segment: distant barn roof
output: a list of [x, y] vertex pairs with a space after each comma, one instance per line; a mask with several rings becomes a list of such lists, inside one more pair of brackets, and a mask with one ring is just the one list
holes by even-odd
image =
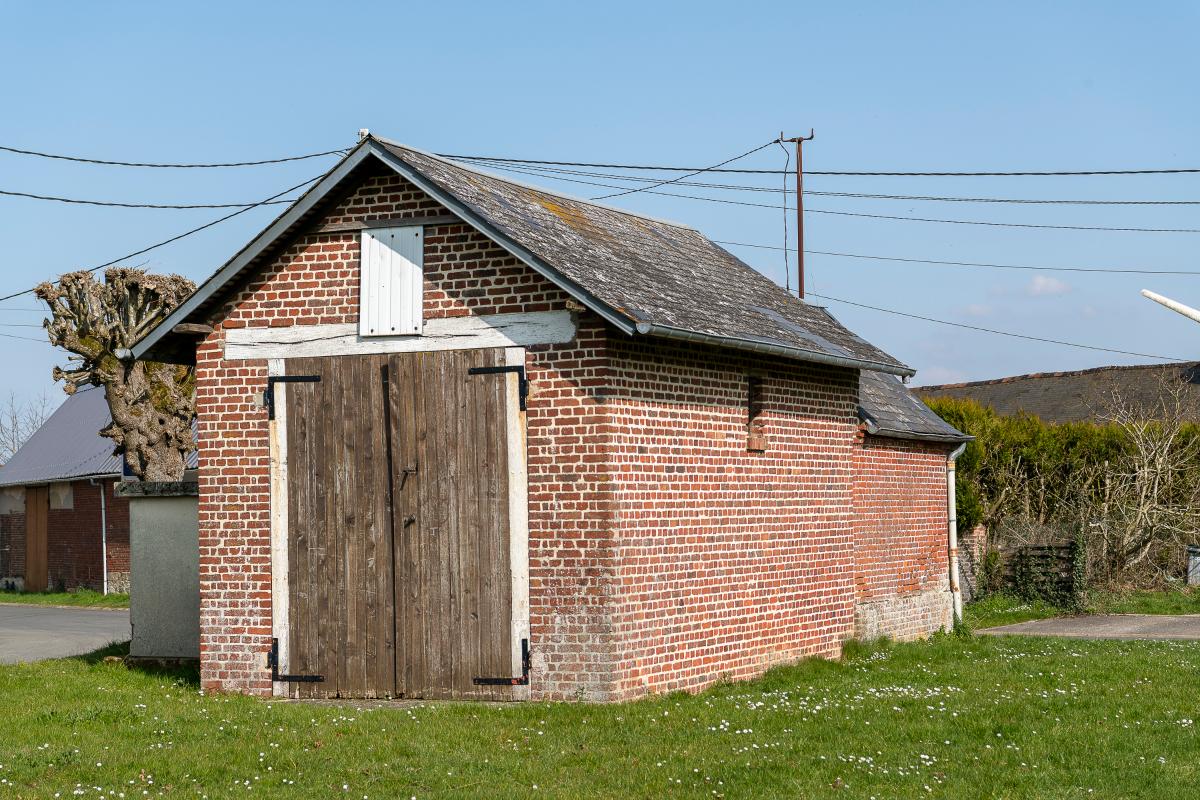
[[823, 308], [803, 302], [692, 228], [577, 199], [509, 180], [376, 137], [368, 137], [288, 210], [208, 280], [166, 320], [133, 348], [133, 356], [186, 361], [194, 341], [172, 331], [180, 323], [199, 322], [268, 256], [275, 241], [304, 229], [367, 158], [381, 162], [425, 191], [449, 209], [624, 332], [683, 339], [774, 354], [796, 359], [908, 375], [914, 370], [847, 330]]
[[[99, 435], [99, 431], [108, 425], [111, 419], [103, 387], [86, 387], [71, 395], [0, 469], [0, 487], [30, 485], [83, 478], [120, 476], [122, 469], [122, 458], [113, 454], [114, 442]], [[188, 468], [196, 468], [197, 457], [194, 451], [188, 455]]]
[[1161, 398], [1161, 378], [1176, 378], [1185, 382], [1191, 421], [1200, 421], [1200, 362], [1177, 363], [1130, 366], [1110, 366], [1070, 372], [1038, 373], [975, 382], [918, 387], [914, 391], [928, 397], [954, 397], [974, 400], [1005, 415], [1022, 412], [1034, 415], [1047, 422], [1058, 423], [1094, 420], [1105, 408], [1115, 390], [1124, 401], [1136, 407], [1153, 408]]
[[964, 442], [972, 439], [943, 420], [919, 399], [898, 379], [891, 375], [862, 371], [860, 375], [860, 398], [859, 415], [869, 434], [887, 437], [942, 442]]

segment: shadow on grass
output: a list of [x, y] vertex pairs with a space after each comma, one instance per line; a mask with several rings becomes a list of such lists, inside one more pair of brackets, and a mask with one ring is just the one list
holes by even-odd
[[198, 663], [186, 660], [170, 659], [130, 659], [129, 654], [130, 641], [113, 643], [84, 654], [73, 656], [70, 660], [80, 661], [89, 665], [96, 665], [106, 663], [118, 665], [130, 671], [154, 676], [171, 678], [192, 686], [200, 687]]

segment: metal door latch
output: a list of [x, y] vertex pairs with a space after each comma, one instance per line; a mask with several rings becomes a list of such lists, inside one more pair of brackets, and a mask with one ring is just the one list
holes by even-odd
[[268, 413], [268, 420], [275, 420], [275, 395], [274, 388], [276, 383], [313, 383], [318, 382], [322, 379], [317, 375], [296, 375], [292, 376], [268, 376], [267, 383], [263, 397], [263, 401]]
[[518, 677], [473, 677], [473, 685], [519, 686], [529, 684], [531, 665], [531, 657], [528, 638], [523, 638], [521, 642], [522, 664], [522, 675]]
[[523, 366], [494, 366], [490, 367], [476, 367], [468, 369], [468, 375], [474, 375], [493, 374], [516, 373], [519, 379], [519, 406], [522, 411], [526, 410], [529, 390], [529, 383]]
[[271, 681], [286, 682], [324, 682], [324, 675], [306, 675], [284, 674], [279, 673], [279, 643], [278, 638], [272, 638], [272, 643], [270, 651], [268, 653], [268, 666], [271, 671]]

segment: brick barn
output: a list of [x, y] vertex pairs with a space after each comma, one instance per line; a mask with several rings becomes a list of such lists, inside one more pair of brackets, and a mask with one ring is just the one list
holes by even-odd
[[129, 583], [129, 520], [127, 499], [114, 495], [113, 486], [121, 477], [121, 458], [113, 455], [113, 442], [97, 433], [111, 422], [103, 388], [89, 386], [69, 397], [0, 470], [0, 589], [41, 590], [87, 588], [101, 591], [128, 592]]
[[801, 302], [693, 229], [515, 183], [380, 138], [368, 137], [132, 350], [135, 357], [196, 364], [200, 470], [201, 671], [204, 688], [290, 696], [538, 698], [616, 700], [750, 676], [806, 656], [835, 656], [855, 630], [906, 637], [925, 635], [948, 622], [946, 458], [962, 436], [922, 411], [896, 378], [913, 370], [848, 331], [822, 308]]

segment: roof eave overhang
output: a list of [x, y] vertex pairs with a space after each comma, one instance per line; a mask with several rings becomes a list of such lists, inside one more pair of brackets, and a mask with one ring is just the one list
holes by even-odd
[[782, 344], [755, 339], [720, 336], [646, 322], [637, 324], [637, 332], [646, 335], [709, 344], [716, 346], [779, 356], [795, 360], [884, 373], [907, 377], [915, 374], [915, 370], [906, 366], [819, 352]]
[[187, 321], [235, 279], [268, 248], [300, 222], [367, 158], [374, 157], [420, 188], [465, 222], [491, 239], [521, 261], [557, 285], [580, 302], [626, 333], [634, 333], [636, 320], [608, 306], [584, 288], [547, 264], [535, 254], [489, 223], [467, 205], [427, 178], [376, 140], [368, 137], [307, 192], [203, 284], [183, 303], [127, 353], [134, 360], [159, 358], [166, 361], [186, 363], [189, 351], [194, 361], [194, 342], [190, 348], [184, 342], [172, 342], [174, 326]]
[[139, 360], [163, 355], [164, 360], [176, 361], [174, 357], [187, 348], [178, 343], [167, 343], [175, 326], [187, 321], [219, 293], [268, 248], [302, 220], [367, 158], [375, 153], [367, 141], [360, 145], [333, 168], [272, 223], [255, 237], [157, 326], [130, 349], [130, 357]]
[[964, 444], [975, 439], [975, 437], [962, 433], [952, 434], [942, 434], [905, 431], [883, 428], [877, 425], [873, 419], [864, 414], [862, 418], [863, 426], [867, 434], [877, 437], [949, 444]]
[[77, 475], [30, 479], [29, 480], [7, 481], [0, 480], [0, 489], [19, 487], [36, 486], [104, 478], [121, 478], [121, 472], [102, 472], [100, 473], [89, 473]]

